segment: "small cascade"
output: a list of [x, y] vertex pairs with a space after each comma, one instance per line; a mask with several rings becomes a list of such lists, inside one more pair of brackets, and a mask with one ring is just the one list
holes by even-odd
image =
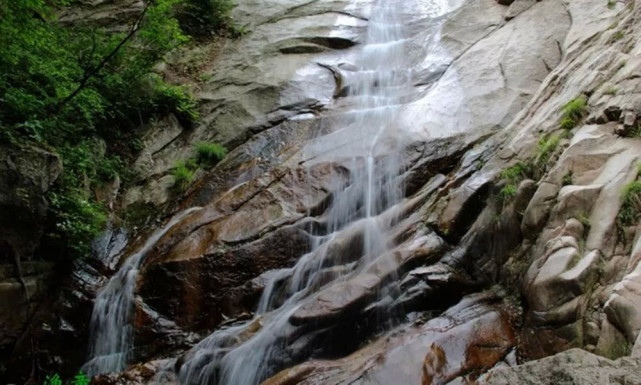
[[[320, 292], [361, 272], [379, 255], [390, 249], [387, 232], [391, 223], [390, 215], [381, 216], [404, 197], [403, 186], [398, 182], [400, 169], [397, 149], [387, 133], [395, 128], [396, 113], [403, 97], [412, 92], [410, 66], [406, 61], [406, 50], [402, 24], [396, 13], [397, 3], [378, 0], [372, 9], [367, 40], [355, 65], [356, 70], [346, 79], [350, 92], [348, 96], [354, 106], [350, 113], [351, 122], [341, 129], [316, 141], [305, 152], [306, 158], [343, 163], [350, 171], [351, 181], [337, 188], [331, 205], [321, 219], [327, 224], [323, 234], [311, 235], [313, 240], [312, 251], [300, 257], [295, 266], [272, 272], [258, 305], [257, 316], [251, 321], [217, 331], [195, 346], [179, 360], [178, 380], [184, 385], [247, 385], [258, 384], [285, 364], [293, 364], [291, 341], [306, 332], [291, 322], [291, 317]], [[350, 252], [342, 252], [344, 239], [360, 239], [360, 245], [352, 245]]]
[[172, 227], [189, 214], [201, 208], [190, 208], [178, 214], [161, 229], [156, 232], [149, 238], [141, 249], [126, 260], [117, 272], [97, 294], [94, 305], [91, 320], [91, 330], [89, 354], [90, 359], [82, 368], [83, 372], [92, 375], [103, 373], [115, 372], [124, 370], [132, 349], [133, 341], [133, 328], [131, 324], [131, 319], [134, 302], [134, 293], [139, 267], [145, 256], [155, 245]]

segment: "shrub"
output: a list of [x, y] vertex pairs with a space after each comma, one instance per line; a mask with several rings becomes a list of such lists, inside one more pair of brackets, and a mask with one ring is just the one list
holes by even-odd
[[199, 115], [198, 108], [198, 101], [191, 95], [186, 87], [169, 85], [164, 82], [160, 78], [156, 76], [156, 85], [154, 90], [156, 102], [160, 110], [174, 113], [180, 122], [186, 125], [189, 125], [198, 119]]
[[188, 0], [183, 9], [180, 17], [183, 28], [193, 35], [205, 35], [214, 32], [229, 29], [233, 32], [231, 16], [230, 15], [234, 5], [231, 0]]
[[513, 166], [509, 168], [504, 170], [500, 175], [501, 178], [515, 184], [528, 177], [531, 173], [531, 165], [521, 162], [519, 162]]
[[561, 138], [557, 135], [552, 135], [550, 136], [546, 135], [539, 139], [536, 156], [535, 163], [540, 173], [543, 173], [547, 167], [548, 162], [550, 159], [550, 157], [558, 147]]
[[531, 175], [532, 171], [532, 167], [529, 163], [519, 162], [516, 164], [506, 169], [500, 174], [500, 178], [506, 182], [506, 184], [499, 192], [499, 200], [502, 204], [506, 202], [516, 195], [517, 189], [519, 182]]
[[641, 181], [633, 181], [625, 186], [622, 195], [622, 202], [618, 217], [619, 224], [623, 226], [629, 226], [637, 224], [641, 218]]
[[569, 130], [575, 127], [584, 118], [587, 113], [587, 99], [583, 94], [567, 103], [562, 108], [561, 128]]
[[515, 196], [517, 192], [517, 186], [514, 184], [508, 184], [502, 188], [499, 193], [502, 201], [506, 201]]
[[49, 195], [49, 199], [51, 203], [51, 211], [54, 213], [56, 234], [50, 234], [50, 237], [60, 239], [66, 245], [69, 252], [67, 255], [73, 257], [84, 257], [89, 255], [91, 242], [103, 229], [107, 221], [106, 211], [103, 206], [87, 199], [83, 190], [75, 189], [58, 192], [54, 192]]
[[196, 160], [199, 165], [203, 167], [210, 167], [214, 165], [224, 158], [228, 151], [223, 147], [217, 144], [211, 143], [202, 142], [195, 145], [197, 154], [196, 155]]
[[189, 161], [183, 162], [184, 161], [177, 162], [171, 172], [175, 179], [175, 186], [181, 190], [185, 190], [193, 180], [194, 176], [194, 173], [197, 168], [193, 161], [187, 160]]

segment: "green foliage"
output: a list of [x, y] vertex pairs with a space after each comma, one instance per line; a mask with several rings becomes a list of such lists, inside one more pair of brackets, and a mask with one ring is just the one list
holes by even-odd
[[87, 199], [85, 190], [76, 189], [63, 189], [50, 194], [51, 209], [55, 216], [56, 220], [56, 233], [51, 234], [52, 237], [61, 239], [67, 246], [73, 256], [85, 256], [89, 254], [91, 240], [101, 232], [107, 220], [106, 210], [100, 205]]
[[104, 182], [112, 180], [122, 172], [123, 165], [121, 160], [115, 156], [106, 156], [96, 149], [100, 147], [91, 139], [74, 146], [65, 146], [59, 149], [60, 153], [65, 161], [66, 165], [57, 183], [56, 188], [49, 194], [51, 216], [55, 224], [49, 236], [67, 246], [70, 256], [80, 257], [88, 255], [91, 240], [101, 232], [107, 220], [107, 213], [102, 204], [93, 200], [90, 192]]
[[586, 116], [587, 112], [587, 98], [582, 95], [572, 100], [562, 107], [562, 116], [560, 124], [561, 128], [569, 130], [577, 126], [580, 121]]
[[232, 37], [237, 38], [239, 38], [248, 33], [249, 33], [249, 29], [245, 26], [234, 24], [232, 24], [229, 28]]
[[137, 153], [143, 150], [144, 149], [144, 145], [143, 141], [139, 138], [135, 136], [129, 143], [130, 150], [135, 153]]
[[111, 33], [104, 30], [62, 26], [55, 22], [53, 7], [69, 5], [69, 0], [22, 0], [0, 2], [0, 139], [18, 145], [34, 141], [61, 154], [65, 169], [51, 194], [51, 215], [53, 222], [50, 238], [59, 240], [75, 256], [86, 253], [90, 241], [105, 223], [107, 211], [93, 198], [92, 189], [124, 172], [123, 161], [115, 153], [140, 150], [142, 142], [135, 139], [134, 129], [160, 113], [174, 112], [183, 123], [197, 119], [197, 103], [185, 88], [172, 86], [156, 75], [151, 75], [153, 66], [169, 51], [189, 40], [182, 32], [173, 10], [186, 0], [155, 0], [146, 12], [138, 30], [129, 39], [127, 33]]
[[573, 175], [572, 171], [570, 171], [564, 175], [562, 179], [562, 186], [572, 185], [573, 183]]
[[517, 191], [517, 186], [513, 184], [507, 184], [500, 190], [499, 195], [500, 193], [500, 198], [504, 201], [506, 201], [510, 199], [516, 195]]
[[511, 183], [516, 184], [530, 175], [532, 170], [531, 165], [523, 162], [519, 162], [513, 166], [509, 168], [504, 170], [500, 175], [502, 179], [506, 180]]
[[617, 94], [618, 93], [618, 89], [614, 86], [611, 86], [607, 88], [604, 93], [605, 95], [609, 95], [613, 96]]
[[173, 111], [178, 119], [184, 124], [190, 124], [198, 119], [199, 115], [198, 108], [198, 102], [189, 92], [186, 87], [176, 86], [169, 85], [158, 79], [155, 91], [156, 102], [160, 110], [165, 111]]
[[210, 167], [214, 165], [224, 158], [228, 151], [223, 147], [217, 144], [211, 143], [202, 142], [197, 144], [196, 144], [195, 148], [197, 153], [196, 160], [200, 166], [205, 167]]
[[612, 36], [610, 40], [613, 42], [617, 41], [623, 38], [625, 35], [623, 31], [616, 31]]
[[160, 58], [164, 53], [189, 40], [187, 36], [183, 34], [177, 19], [174, 18], [174, 7], [182, 3], [186, 0], [155, 0], [154, 4], [148, 10], [139, 32], [136, 44], [140, 47], [147, 51], [147, 55], [151, 55], [154, 62]]
[[614, 9], [614, 8], [616, 5], [616, 1], [612, 0], [608, 0], [606, 5], [607, 5], [608, 10], [609, 9]]
[[538, 168], [543, 172], [547, 164], [550, 159], [550, 157], [558, 147], [561, 138], [557, 135], [547, 135], [540, 138], [538, 143], [536, 156], [535, 163]]
[[187, 189], [193, 180], [195, 172], [199, 170], [201, 167], [206, 168], [211, 167], [223, 159], [227, 152], [225, 148], [217, 144], [204, 142], [201, 142], [196, 144], [195, 148], [196, 152], [195, 156], [184, 161], [178, 161], [171, 171], [171, 173], [175, 179], [175, 185], [179, 191], [183, 191]]
[[620, 135], [626, 138], [641, 138], [641, 123], [639, 123], [635, 126], [627, 128], [623, 134]]
[[185, 190], [191, 183], [193, 181], [195, 170], [197, 170], [197, 165], [192, 161], [189, 160], [184, 162], [183, 161], [177, 162], [171, 172], [175, 179], [175, 186], [181, 190]]
[[589, 234], [591, 226], [590, 218], [589, 214], [583, 213], [582, 213], [578, 215], [577, 220], [583, 225], [585, 234]]
[[188, 0], [183, 8], [181, 20], [183, 27], [190, 33], [196, 35], [205, 35], [209, 33], [229, 29], [233, 35], [236, 27], [232, 24], [231, 11], [234, 6], [232, 0]]
[[505, 203], [515, 196], [517, 191], [518, 185], [522, 180], [529, 177], [532, 173], [532, 165], [528, 163], [518, 162], [518, 163], [502, 171], [499, 177], [506, 182], [505, 186], [500, 190], [498, 198], [501, 203]]
[[618, 214], [618, 221], [621, 226], [627, 226], [636, 225], [641, 218], [641, 181], [633, 181], [625, 186], [623, 191], [621, 208]]

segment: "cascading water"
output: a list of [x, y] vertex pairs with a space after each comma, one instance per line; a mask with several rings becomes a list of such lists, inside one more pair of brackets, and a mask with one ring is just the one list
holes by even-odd
[[140, 250], [128, 258], [118, 271], [98, 293], [94, 305], [91, 320], [91, 342], [89, 352], [89, 361], [83, 366], [82, 370], [89, 375], [120, 371], [124, 369], [133, 344], [133, 336], [131, 322], [131, 312], [134, 302], [134, 291], [139, 267], [146, 254], [152, 249], [159, 239], [177, 223], [186, 216], [200, 208], [191, 208], [178, 214], [163, 228], [154, 233]]
[[[393, 2], [378, 0], [371, 13], [367, 39], [355, 64], [357, 70], [350, 73], [346, 80], [350, 92], [345, 102], [351, 108], [346, 118], [352, 122], [340, 130], [317, 140], [305, 150], [306, 160], [341, 162], [350, 170], [351, 178], [350, 182], [337, 188], [330, 208], [322, 219], [326, 224], [325, 235], [313, 235], [312, 251], [301, 257], [294, 267], [273, 272], [260, 300], [256, 318], [244, 324], [217, 331], [199, 343], [180, 360], [179, 379], [183, 385], [244, 385], [257, 384], [278, 369], [274, 362], [287, 362], [290, 336], [299, 336], [304, 332], [290, 322], [292, 315], [319, 292], [360, 272], [379, 255], [389, 248], [385, 233], [391, 220], [380, 215], [403, 198], [403, 189], [398, 182], [399, 171], [398, 150], [384, 133], [394, 128], [397, 108], [412, 91], [410, 66], [406, 62], [406, 50], [402, 22], [397, 18], [396, 9], [399, 5]], [[357, 255], [344, 256], [337, 251], [345, 234], [359, 233], [362, 244]]]

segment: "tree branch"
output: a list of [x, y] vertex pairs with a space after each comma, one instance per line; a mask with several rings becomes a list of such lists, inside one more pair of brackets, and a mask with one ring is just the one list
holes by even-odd
[[77, 88], [58, 104], [58, 110], [61, 110], [64, 106], [81, 92], [88, 85], [89, 81], [97, 75], [105, 66], [125, 45], [128, 41], [132, 39], [140, 28], [142, 22], [149, 8], [156, 0], [149, 0], [146, 4], [140, 15], [137, 18], [129, 32], [122, 41], [121, 40], [117, 46], [99, 62], [99, 64], [92, 69], [85, 71], [85, 73]]

